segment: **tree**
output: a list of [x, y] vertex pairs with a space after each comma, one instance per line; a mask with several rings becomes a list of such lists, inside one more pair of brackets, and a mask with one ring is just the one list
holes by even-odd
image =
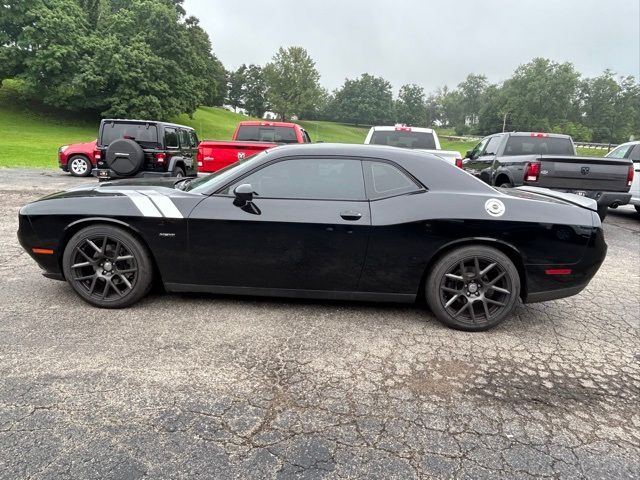
[[319, 84], [320, 75], [315, 67], [315, 63], [304, 48], [298, 47], [290, 47], [286, 49], [281, 47], [270, 62], [263, 68], [267, 86], [267, 99], [274, 111], [278, 113], [282, 121], [293, 115], [301, 116], [302, 112], [316, 110], [321, 94], [321, 88]]
[[342, 87], [333, 93], [334, 110], [338, 119], [348, 123], [371, 125], [390, 123], [394, 121], [394, 105], [391, 84], [382, 78], [363, 73], [360, 78], [352, 80], [346, 79]]
[[8, 0], [0, 6], [0, 74], [2, 78], [15, 77], [23, 82], [27, 94], [48, 104], [73, 111], [92, 110], [106, 116], [124, 116], [165, 119], [181, 113], [191, 113], [205, 101], [215, 102], [219, 97], [221, 65], [212, 53], [209, 39], [194, 17], [185, 18], [181, 0], [32, 0]]
[[247, 69], [246, 65], [242, 64], [236, 71], [229, 72], [228, 76], [229, 80], [228, 84], [227, 103], [235, 109], [233, 110], [237, 113], [237, 109], [244, 106], [245, 86], [245, 73]]
[[396, 105], [396, 119], [401, 123], [416, 126], [423, 126], [427, 124], [427, 115], [425, 103], [425, 95], [423, 87], [413, 84], [408, 84], [401, 87]]
[[266, 96], [267, 86], [263, 70], [259, 65], [251, 64], [247, 68], [244, 74], [244, 90], [243, 103], [248, 114], [252, 116], [262, 118], [267, 108], [268, 110]]

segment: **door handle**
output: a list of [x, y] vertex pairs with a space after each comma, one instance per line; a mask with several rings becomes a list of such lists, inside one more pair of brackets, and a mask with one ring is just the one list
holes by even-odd
[[348, 220], [354, 221], [358, 220], [362, 217], [361, 213], [356, 211], [348, 210], [349, 211], [344, 211], [340, 213], [340, 215], [343, 219]]

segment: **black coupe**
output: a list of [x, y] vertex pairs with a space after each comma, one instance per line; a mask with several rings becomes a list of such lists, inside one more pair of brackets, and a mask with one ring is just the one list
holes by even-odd
[[413, 302], [423, 296], [436, 317], [451, 327], [479, 331], [495, 326], [511, 312], [517, 301], [535, 302], [576, 295], [586, 286], [604, 260], [606, 248], [595, 201], [569, 194], [534, 188], [496, 189], [434, 155], [390, 147], [322, 144], [279, 146], [199, 179], [170, 178], [124, 180], [77, 188], [47, 196], [20, 209], [18, 240], [51, 279], [66, 280], [82, 299], [97, 307], [124, 308], [143, 298], [155, 279], [169, 292], [203, 292], [335, 299]]

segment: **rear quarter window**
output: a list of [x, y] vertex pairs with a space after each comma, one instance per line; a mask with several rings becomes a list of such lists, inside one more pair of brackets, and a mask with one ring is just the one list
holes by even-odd
[[365, 161], [364, 168], [368, 199], [377, 199], [400, 195], [415, 192], [421, 190], [421, 187], [405, 173], [395, 166], [390, 164], [381, 162]]

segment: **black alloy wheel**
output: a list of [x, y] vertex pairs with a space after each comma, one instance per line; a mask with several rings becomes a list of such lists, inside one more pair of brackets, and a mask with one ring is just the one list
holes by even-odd
[[509, 258], [498, 250], [483, 246], [458, 248], [446, 255], [435, 264], [427, 283], [427, 299], [433, 312], [442, 322], [454, 328], [473, 331], [485, 330], [496, 326], [512, 311], [520, 294], [520, 282], [517, 270]]
[[78, 295], [92, 305], [104, 308], [120, 308], [128, 306], [142, 298], [150, 290], [152, 277], [152, 267], [148, 253], [138, 240], [122, 229], [105, 225], [89, 227], [75, 234], [69, 242], [63, 256], [63, 264], [65, 276]]

